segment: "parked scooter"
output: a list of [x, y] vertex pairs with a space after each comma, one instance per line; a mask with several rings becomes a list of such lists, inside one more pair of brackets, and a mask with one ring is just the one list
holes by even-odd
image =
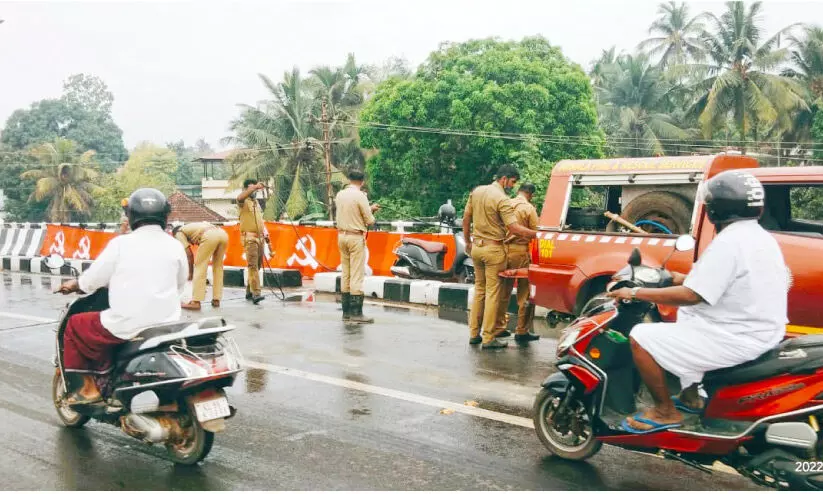
[[[654, 452], [705, 471], [716, 461], [722, 462], [759, 484], [774, 488], [804, 490], [823, 488], [823, 475], [820, 468], [823, 452], [818, 421], [823, 412], [823, 336], [813, 335], [789, 339], [755, 360], [733, 367], [706, 373], [702, 384], [709, 397], [700, 415], [684, 414], [684, 423], [678, 428], [642, 434], [632, 434], [621, 429], [623, 418], [650, 404], [634, 364], [628, 338], [632, 329], [655, 305], [640, 301], [617, 301], [602, 296], [589, 302], [578, 319], [567, 328], [558, 345], [557, 372], [545, 380], [534, 404], [534, 425], [539, 438], [552, 453], [565, 459], [582, 461], [596, 454], [604, 443], [630, 450]], [[643, 266], [639, 250], [634, 249], [627, 266], [615, 275], [610, 290], [626, 287], [658, 288], [672, 285], [672, 276], [665, 269]], [[694, 249], [694, 240], [687, 235], [677, 239], [675, 250], [686, 251]]]
[[[67, 377], [63, 362], [63, 335], [69, 318], [74, 314], [106, 310], [109, 306], [108, 289], [102, 288], [68, 304], [61, 317], [56, 336], [52, 397], [59, 418], [68, 427], [79, 428], [92, 419], [119, 427], [125, 433], [146, 443], [164, 445], [172, 461], [179, 464], [192, 465], [204, 459], [211, 450], [215, 433], [225, 430], [225, 420], [235, 415], [236, 409], [230, 405], [223, 388], [231, 386], [241, 369], [241, 355], [234, 341], [224, 333], [235, 328], [218, 317], [159, 325], [146, 328], [136, 337], [117, 348], [114, 366], [110, 372], [94, 377], [104, 402], [82, 405], [68, 405]], [[53, 270], [64, 270], [65, 260], [57, 254], [43, 260], [45, 266]]]
[[439, 242], [433, 242], [412, 238], [402, 238], [400, 246], [393, 251], [397, 258], [390, 271], [397, 277], [409, 279], [425, 279], [455, 281], [462, 283], [474, 283], [474, 265], [471, 257], [467, 255], [465, 243], [461, 229], [455, 224], [456, 211], [450, 200], [439, 208], [438, 215], [439, 223], [442, 229], [449, 230], [453, 233], [456, 249], [454, 261], [449, 269], [444, 269], [444, 261], [447, 250], [447, 244]]

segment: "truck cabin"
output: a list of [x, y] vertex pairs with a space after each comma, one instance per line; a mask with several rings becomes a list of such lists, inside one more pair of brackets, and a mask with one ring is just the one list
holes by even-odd
[[633, 233], [631, 229], [608, 217], [604, 213], [613, 213], [650, 235], [674, 236], [694, 233], [696, 216], [695, 199], [699, 182], [725, 170], [758, 167], [757, 161], [750, 157], [733, 154], [722, 154], [709, 156], [693, 156], [650, 158], [624, 158], [597, 160], [564, 160], [555, 165], [540, 220], [541, 228], [556, 231], [570, 231], [612, 233]]

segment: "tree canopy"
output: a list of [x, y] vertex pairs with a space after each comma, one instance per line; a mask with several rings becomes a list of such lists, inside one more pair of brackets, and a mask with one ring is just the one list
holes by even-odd
[[[457, 44], [445, 44], [432, 54], [411, 79], [392, 78], [380, 85], [361, 113], [360, 134], [362, 146], [380, 150], [368, 163], [373, 195], [379, 199], [390, 197], [412, 207], [417, 213], [433, 215], [445, 200], [462, 201], [473, 187], [491, 181], [498, 165], [513, 161], [530, 162], [529, 172], [523, 179], [532, 179], [545, 190], [547, 176], [553, 163], [564, 158], [601, 157], [603, 140], [597, 125], [597, 117], [591, 84], [580, 67], [566, 60], [560, 50], [540, 36], [517, 42], [486, 39]], [[584, 142], [565, 140], [566, 136], [584, 138]]]

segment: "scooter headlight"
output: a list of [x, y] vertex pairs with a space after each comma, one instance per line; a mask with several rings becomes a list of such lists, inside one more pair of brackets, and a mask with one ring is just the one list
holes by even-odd
[[570, 328], [566, 330], [566, 331], [557, 348], [558, 353], [564, 352], [572, 346], [579, 336], [580, 330], [575, 328]]

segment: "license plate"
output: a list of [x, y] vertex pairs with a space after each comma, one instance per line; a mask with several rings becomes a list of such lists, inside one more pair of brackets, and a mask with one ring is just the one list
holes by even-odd
[[200, 423], [225, 417], [230, 415], [228, 399], [224, 397], [200, 402], [194, 404], [197, 418]]

